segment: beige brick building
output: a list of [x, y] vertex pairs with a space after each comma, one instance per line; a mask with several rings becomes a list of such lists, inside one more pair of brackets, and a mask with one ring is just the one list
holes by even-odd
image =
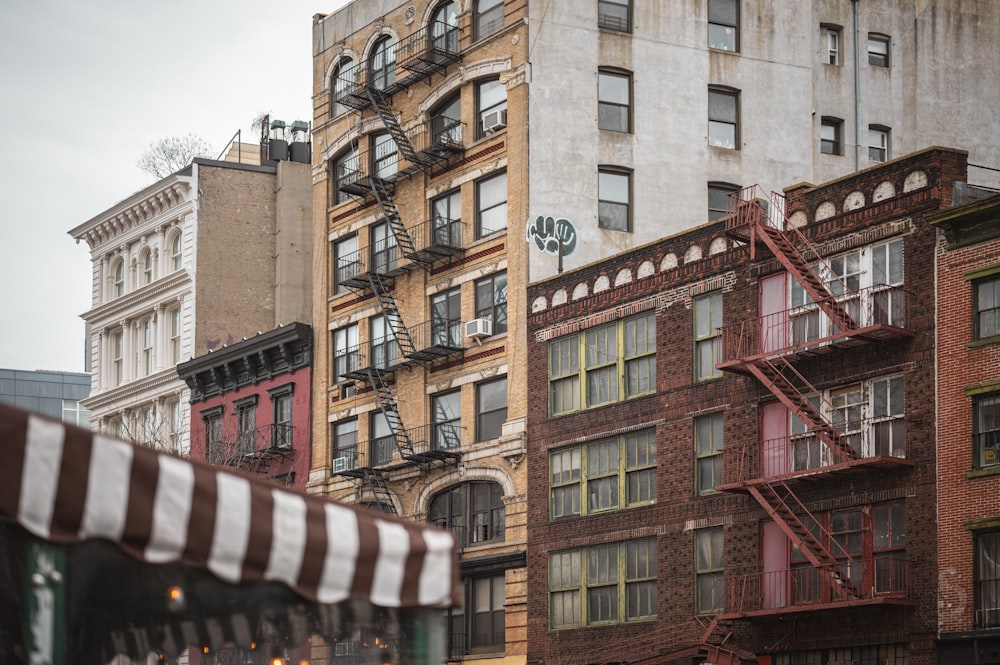
[[526, 246], [513, 220], [526, 219], [526, 123], [505, 120], [527, 116], [525, 3], [492, 3], [494, 9], [472, 16], [465, 3], [358, 2], [314, 22], [314, 315], [316, 335], [313, 462], [308, 489], [343, 501], [358, 502], [452, 529], [461, 544], [461, 573], [466, 589], [466, 608], [449, 613], [448, 658], [474, 662], [480, 657], [525, 663], [525, 411], [526, 399], [525, 324]]

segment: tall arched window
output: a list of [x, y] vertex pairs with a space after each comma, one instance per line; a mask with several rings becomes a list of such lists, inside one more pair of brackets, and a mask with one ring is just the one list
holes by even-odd
[[441, 4], [435, 12], [432, 19], [431, 28], [432, 43], [435, 50], [454, 54], [458, 50], [457, 7], [455, 1], [449, 1]]
[[347, 111], [347, 107], [342, 102], [354, 91], [356, 82], [356, 68], [352, 59], [348, 57], [343, 57], [334, 70], [330, 80], [331, 98], [331, 118]]
[[182, 269], [182, 236], [180, 231], [177, 231], [173, 236], [171, 243], [171, 265], [172, 271], [176, 271]]
[[492, 541], [504, 540], [504, 507], [502, 499], [503, 493], [500, 484], [490, 481], [474, 481], [453, 486], [432, 498], [429, 509], [429, 521], [438, 526], [452, 530], [461, 545], [468, 545]]
[[148, 247], [141, 253], [142, 275], [142, 284], [150, 284], [153, 280], [154, 275], [153, 270], [153, 265], [152, 252]]
[[125, 265], [123, 259], [119, 259], [114, 263], [113, 272], [112, 295], [114, 297], [120, 297], [124, 295], [125, 287]]
[[379, 90], [385, 90], [395, 82], [396, 63], [395, 58], [395, 45], [389, 36], [385, 36], [374, 45], [369, 59], [370, 85]]

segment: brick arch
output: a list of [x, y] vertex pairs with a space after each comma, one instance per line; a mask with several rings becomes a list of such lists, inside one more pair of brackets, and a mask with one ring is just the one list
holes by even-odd
[[426, 519], [432, 498], [441, 491], [455, 485], [471, 481], [491, 481], [496, 482], [501, 486], [504, 498], [516, 494], [513, 480], [505, 470], [495, 467], [467, 467], [462, 470], [454, 468], [444, 475], [423, 486], [414, 502], [414, 516], [420, 519]]

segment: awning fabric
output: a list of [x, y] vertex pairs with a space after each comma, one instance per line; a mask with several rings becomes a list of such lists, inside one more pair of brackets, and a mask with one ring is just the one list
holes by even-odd
[[306, 600], [326, 604], [357, 598], [385, 608], [443, 607], [462, 604], [454, 540], [450, 532], [292, 490], [225, 469], [163, 453], [0, 405], [0, 519], [10, 519], [38, 538], [67, 545], [97, 538], [111, 541], [132, 557], [153, 564], [180, 562], [206, 570], [220, 580], [236, 585], [281, 581]]

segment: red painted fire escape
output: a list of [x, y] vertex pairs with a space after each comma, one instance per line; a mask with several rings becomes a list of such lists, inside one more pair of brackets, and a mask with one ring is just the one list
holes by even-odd
[[[752, 261], [760, 248], [768, 251], [811, 298], [814, 307], [829, 319], [823, 334], [798, 341], [790, 333], [788, 312], [780, 313], [781, 334], [766, 332], [763, 317], [723, 329], [723, 370], [752, 375], [776, 397], [830, 453], [828, 465], [779, 474], [766, 471], [763, 460], [758, 458], [756, 473], [752, 468], [749, 451], [761, 443], [746, 446], [734, 470], [727, 465], [728, 481], [717, 489], [750, 494], [816, 571], [828, 604], [849, 604], [869, 600], [867, 592], [853, 584], [847, 572], [864, 562], [855, 562], [845, 550], [831, 551], [833, 541], [792, 489], [797, 482], [812, 481], [862, 468], [908, 466], [913, 463], [901, 458], [879, 457], [864, 458], [844, 433], [844, 424], [831, 422], [817, 404], [822, 402], [821, 394], [794, 366], [803, 358], [881, 339], [912, 335], [905, 327], [905, 314], [890, 320], [884, 316], [853, 317], [846, 304], [859, 295], [848, 291], [803, 234], [784, 217], [784, 198], [776, 194], [765, 198], [755, 186], [730, 195], [726, 232], [730, 238], [748, 244]], [[760, 582], [744, 581], [742, 591], [739, 583], [730, 585], [725, 619], [787, 610], [787, 604], [778, 607], [761, 602], [762, 591]]]

